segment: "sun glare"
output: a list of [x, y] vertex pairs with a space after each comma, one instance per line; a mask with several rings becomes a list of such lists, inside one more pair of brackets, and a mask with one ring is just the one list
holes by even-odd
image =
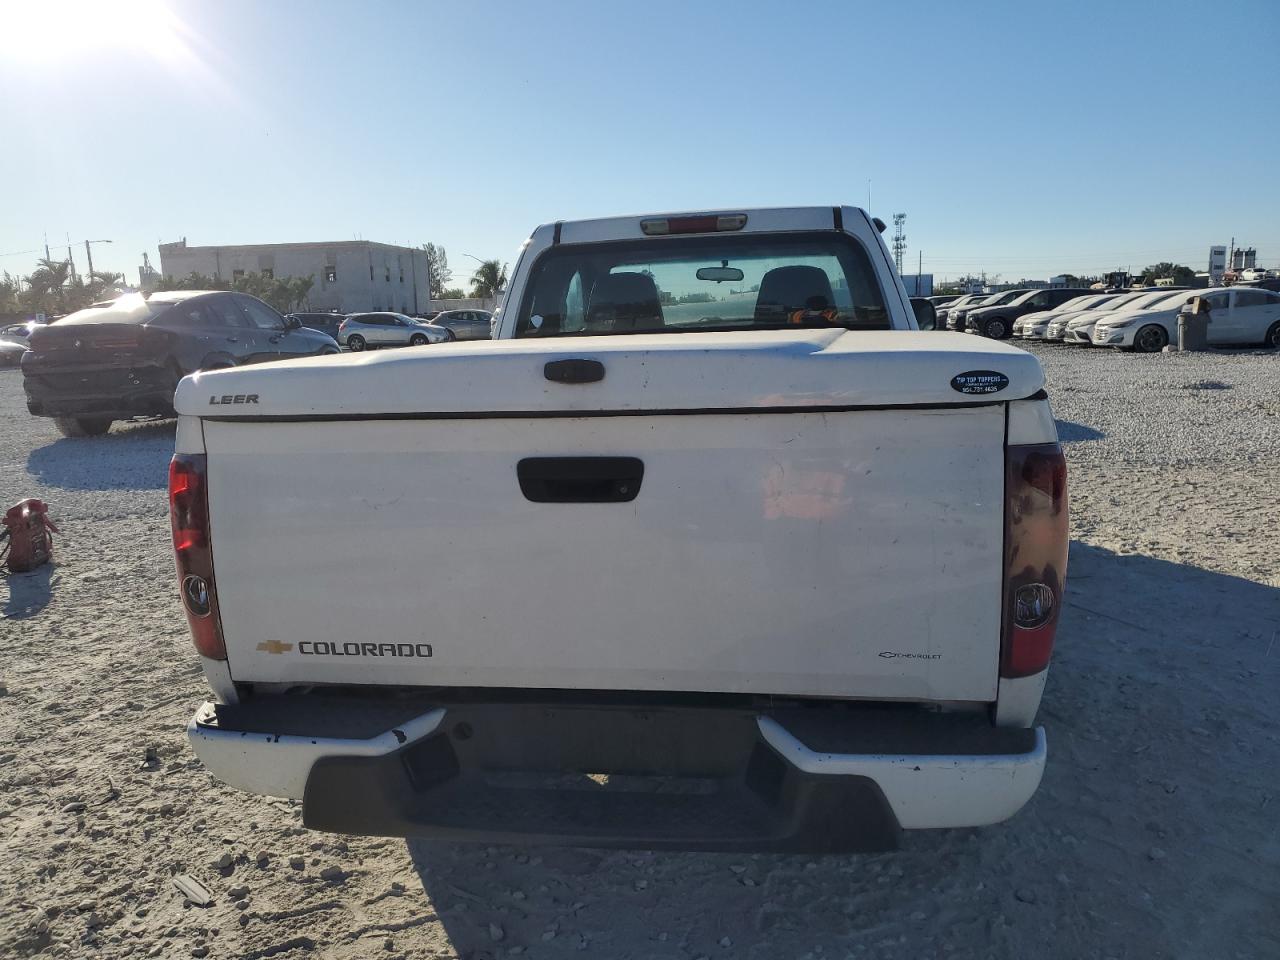
[[181, 56], [185, 47], [178, 19], [163, 0], [0, 0], [0, 57], [46, 62], [61, 61], [94, 53], [118, 51], [144, 53], [161, 60], [171, 61]]

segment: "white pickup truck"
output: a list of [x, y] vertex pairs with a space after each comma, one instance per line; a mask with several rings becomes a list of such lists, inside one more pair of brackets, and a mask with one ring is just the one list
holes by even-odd
[[181, 381], [170, 496], [180, 595], [214, 697], [188, 725], [193, 748], [216, 777], [251, 792], [302, 799], [305, 825], [338, 832], [634, 848], [849, 851], [892, 848], [902, 829], [986, 825], [1012, 817], [1036, 791], [1047, 755], [1043, 730], [1034, 726], [1062, 601], [1068, 544], [1065, 468], [1037, 359], [1018, 348], [957, 334], [922, 332], [874, 222], [856, 207], [816, 207], [619, 218], [539, 226], [524, 246], [494, 326], [494, 340], [301, 360], [195, 374]]

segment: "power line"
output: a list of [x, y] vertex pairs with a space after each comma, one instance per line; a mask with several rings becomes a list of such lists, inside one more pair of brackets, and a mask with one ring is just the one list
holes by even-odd
[[6, 253], [0, 253], [0, 258], [24, 255], [29, 255], [33, 253], [41, 253], [46, 252], [44, 247], [31, 250], [21, 251]]
[[[28, 255], [35, 253], [38, 254], [45, 254], [49, 251], [43, 246], [29, 250], [4, 253], [0, 253], [0, 258]], [[69, 247], [73, 245], [83, 244], [85, 240], [67, 240], [65, 245]], [[89, 242], [101, 242], [96, 239]], [[56, 246], [62, 246], [62, 243]], [[56, 259], [51, 257], [49, 259]]]

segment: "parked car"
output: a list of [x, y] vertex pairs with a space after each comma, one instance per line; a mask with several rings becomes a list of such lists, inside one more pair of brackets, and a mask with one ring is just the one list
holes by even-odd
[[302, 326], [322, 332], [336, 339], [339, 327], [345, 315], [340, 313], [330, 312], [294, 312], [286, 315], [286, 319], [294, 317]]
[[[1045, 329], [1043, 339], [1047, 341], [1062, 342], [1065, 338], [1068, 325], [1072, 321], [1089, 314], [1089, 319], [1097, 320], [1090, 310], [1078, 312], [1066, 312], [1053, 318]], [[1095, 306], [1096, 311], [1100, 313], [1120, 309], [1151, 295], [1151, 290], [1119, 291], [1112, 294], [1113, 299]]]
[[489, 339], [491, 322], [493, 316], [490, 311], [467, 309], [440, 312], [431, 322], [432, 325], [444, 328], [451, 334], [450, 339], [468, 340], [473, 339]]
[[971, 307], [990, 299], [993, 295], [985, 293], [962, 295], [947, 305], [937, 308], [938, 322], [938, 329], [949, 329], [949, 319], [951, 311]]
[[1178, 294], [1185, 291], [1185, 286], [1172, 289], [1165, 288], [1136, 291], [1132, 298], [1124, 302], [1113, 303], [1110, 309], [1087, 313], [1067, 322], [1063, 337], [1063, 343], [1079, 345], [1091, 345], [1094, 341], [1094, 328], [1101, 320], [1120, 313], [1136, 313], [1165, 306], [1171, 304], [1182, 304], [1186, 299], [1180, 299]]
[[241, 293], [218, 291], [171, 291], [121, 296], [106, 307], [86, 308], [32, 332], [29, 351], [21, 359], [28, 410], [32, 415], [53, 417], [64, 436], [81, 437], [106, 433], [114, 420], [145, 416], [172, 416], [174, 387], [188, 373], [281, 359], [339, 353], [338, 344], [329, 336], [286, 319], [260, 299]]
[[1093, 332], [1094, 344], [1137, 350], [1141, 352], [1158, 352], [1177, 339], [1177, 317], [1185, 305], [1198, 296], [1209, 304], [1208, 342], [1212, 345], [1263, 345], [1280, 350], [1280, 293], [1264, 290], [1233, 287], [1206, 292], [1185, 291], [1148, 310], [1107, 314], [1099, 320]]
[[947, 318], [947, 329], [959, 332], [967, 332], [967, 316], [971, 310], [1007, 304], [1029, 292], [1027, 288], [1022, 288], [989, 295], [976, 302], [961, 308], [949, 310]]
[[1235, 283], [1235, 287], [1248, 287], [1265, 289], [1273, 291], [1280, 292], [1280, 276], [1271, 275], [1263, 279]]
[[966, 332], [975, 333], [993, 339], [1005, 339], [1009, 338], [1014, 321], [1025, 314], [1054, 308], [1074, 299], [1091, 293], [1090, 288], [1065, 287], [1033, 289], [1007, 302], [981, 306], [967, 311], [965, 320]]
[[11, 340], [0, 340], [0, 367], [15, 367], [19, 365], [23, 354], [28, 350], [24, 344]]
[[1098, 309], [1117, 299], [1120, 294], [1103, 294], [1083, 295], [1069, 300], [1050, 310], [1029, 313], [1014, 321], [1011, 334], [1013, 338], [1044, 339], [1048, 327], [1053, 321], [1072, 317], [1091, 309]]
[[433, 326], [403, 314], [391, 312], [368, 312], [348, 315], [339, 326], [337, 340], [354, 352], [383, 347], [417, 346], [444, 342], [452, 338], [449, 332], [443, 328]]
[[0, 341], [20, 344], [25, 348], [29, 346], [29, 338], [32, 331], [38, 326], [43, 326], [32, 321], [10, 324], [0, 328]]
[[[281, 381], [258, 369], [220, 371], [179, 387], [180, 428], [170, 475], [177, 584], [213, 700], [197, 709], [187, 728], [195, 752], [213, 775], [242, 790], [298, 799], [306, 827], [348, 833], [599, 847], [836, 852], [894, 847], [901, 829], [990, 825], [1014, 815], [1036, 791], [1046, 763], [1045, 730], [1034, 726], [1063, 600], [1069, 532], [1065, 466], [1038, 359], [999, 341], [921, 334], [880, 233], [861, 209], [822, 207], [565, 221], [535, 229], [516, 267], [494, 332], [504, 349], [476, 343], [335, 360]], [[587, 771], [663, 779], [663, 791], [580, 788]], [[208, 407], [208, 394], [261, 395], [259, 406]], [[288, 483], [303, 469], [321, 482]], [[726, 280], [743, 292], [717, 295]]]

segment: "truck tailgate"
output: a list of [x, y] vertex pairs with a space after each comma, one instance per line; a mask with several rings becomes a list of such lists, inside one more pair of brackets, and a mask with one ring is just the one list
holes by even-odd
[[[1004, 404], [865, 408], [837, 411], [641, 412], [620, 416], [510, 414], [473, 419], [339, 417], [281, 422], [210, 418], [204, 422], [212, 544], [230, 671], [238, 681], [747, 692], [823, 696], [990, 701], [996, 697], [1002, 582]], [[644, 476], [616, 502], [534, 502], [522, 488], [518, 464], [527, 458], [605, 458], [640, 460]], [[992, 366], [958, 354], [951, 373]]]

